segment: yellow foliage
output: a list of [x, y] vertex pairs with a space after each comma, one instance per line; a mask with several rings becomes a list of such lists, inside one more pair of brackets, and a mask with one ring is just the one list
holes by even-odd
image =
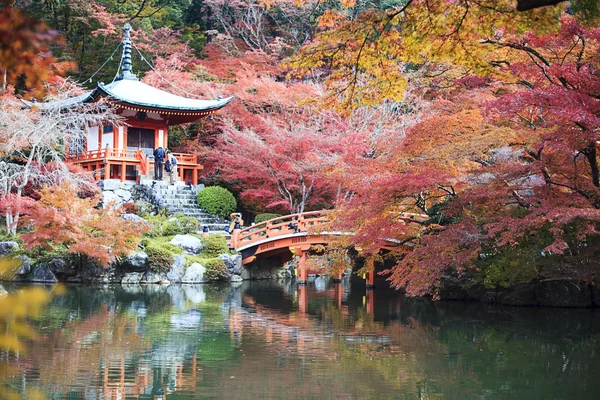
[[[51, 293], [43, 288], [35, 287], [21, 289], [5, 295], [0, 295], [0, 352], [7, 352], [15, 354], [24, 354], [27, 349], [24, 340], [33, 340], [37, 336], [27, 321], [40, 317], [45, 305], [51, 300]], [[9, 390], [5, 382], [13, 376], [17, 371], [8, 365], [0, 363], [0, 392], [4, 399], [11, 399], [22, 400], [21, 396]], [[0, 259], [0, 273], [14, 270], [18, 265], [15, 259]], [[29, 390], [24, 398], [34, 400], [40, 400], [44, 398], [41, 392], [34, 390]]]

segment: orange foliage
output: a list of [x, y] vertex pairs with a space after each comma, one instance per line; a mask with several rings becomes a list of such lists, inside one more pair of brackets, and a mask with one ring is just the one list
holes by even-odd
[[148, 230], [147, 225], [121, 219], [119, 215], [121, 211], [111, 208], [99, 209], [95, 208], [99, 201], [98, 196], [83, 199], [77, 197], [77, 190], [72, 186], [53, 186], [42, 188], [40, 192], [41, 196], [40, 200], [31, 207], [24, 221], [24, 225], [32, 229], [31, 233], [22, 234], [21, 238], [27, 243], [26, 248], [31, 249], [37, 246], [44, 248], [49, 248], [54, 245], [64, 245], [69, 253], [85, 255], [105, 267], [117, 257], [123, 256], [137, 248], [138, 242], [144, 232]]

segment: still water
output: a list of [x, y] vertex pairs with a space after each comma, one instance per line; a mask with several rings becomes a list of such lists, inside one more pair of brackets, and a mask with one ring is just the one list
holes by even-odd
[[29, 352], [10, 361], [18, 370], [12, 384], [15, 389], [38, 388], [50, 399], [436, 399], [600, 399], [600, 313], [593, 310], [491, 307], [475, 303], [433, 302], [404, 298], [394, 291], [380, 288], [368, 293], [361, 281], [338, 285], [318, 281], [304, 288], [278, 282], [246, 282], [237, 287], [225, 285], [122, 287], [70, 287], [49, 305], [43, 319], [34, 323], [39, 337], [29, 345]]

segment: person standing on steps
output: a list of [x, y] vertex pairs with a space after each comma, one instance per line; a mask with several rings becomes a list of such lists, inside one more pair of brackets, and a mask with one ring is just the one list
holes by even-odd
[[173, 153], [171, 153], [167, 148], [166, 151], [165, 171], [169, 173], [169, 183], [174, 185], [177, 181], [177, 160]]
[[166, 156], [165, 152], [161, 146], [160, 146], [153, 152], [154, 158], [154, 176], [155, 180], [162, 180], [163, 176], [163, 164]]

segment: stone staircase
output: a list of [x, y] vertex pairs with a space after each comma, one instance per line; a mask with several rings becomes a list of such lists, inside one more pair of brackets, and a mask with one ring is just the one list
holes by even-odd
[[202, 190], [203, 186], [193, 187], [181, 185], [174, 185], [156, 184], [153, 189], [155, 196], [160, 202], [172, 214], [181, 214], [198, 219], [203, 227], [207, 226], [210, 233], [215, 233], [224, 234], [224, 227], [229, 225], [229, 221], [212, 214], [207, 213], [198, 206], [196, 198], [198, 190]]

